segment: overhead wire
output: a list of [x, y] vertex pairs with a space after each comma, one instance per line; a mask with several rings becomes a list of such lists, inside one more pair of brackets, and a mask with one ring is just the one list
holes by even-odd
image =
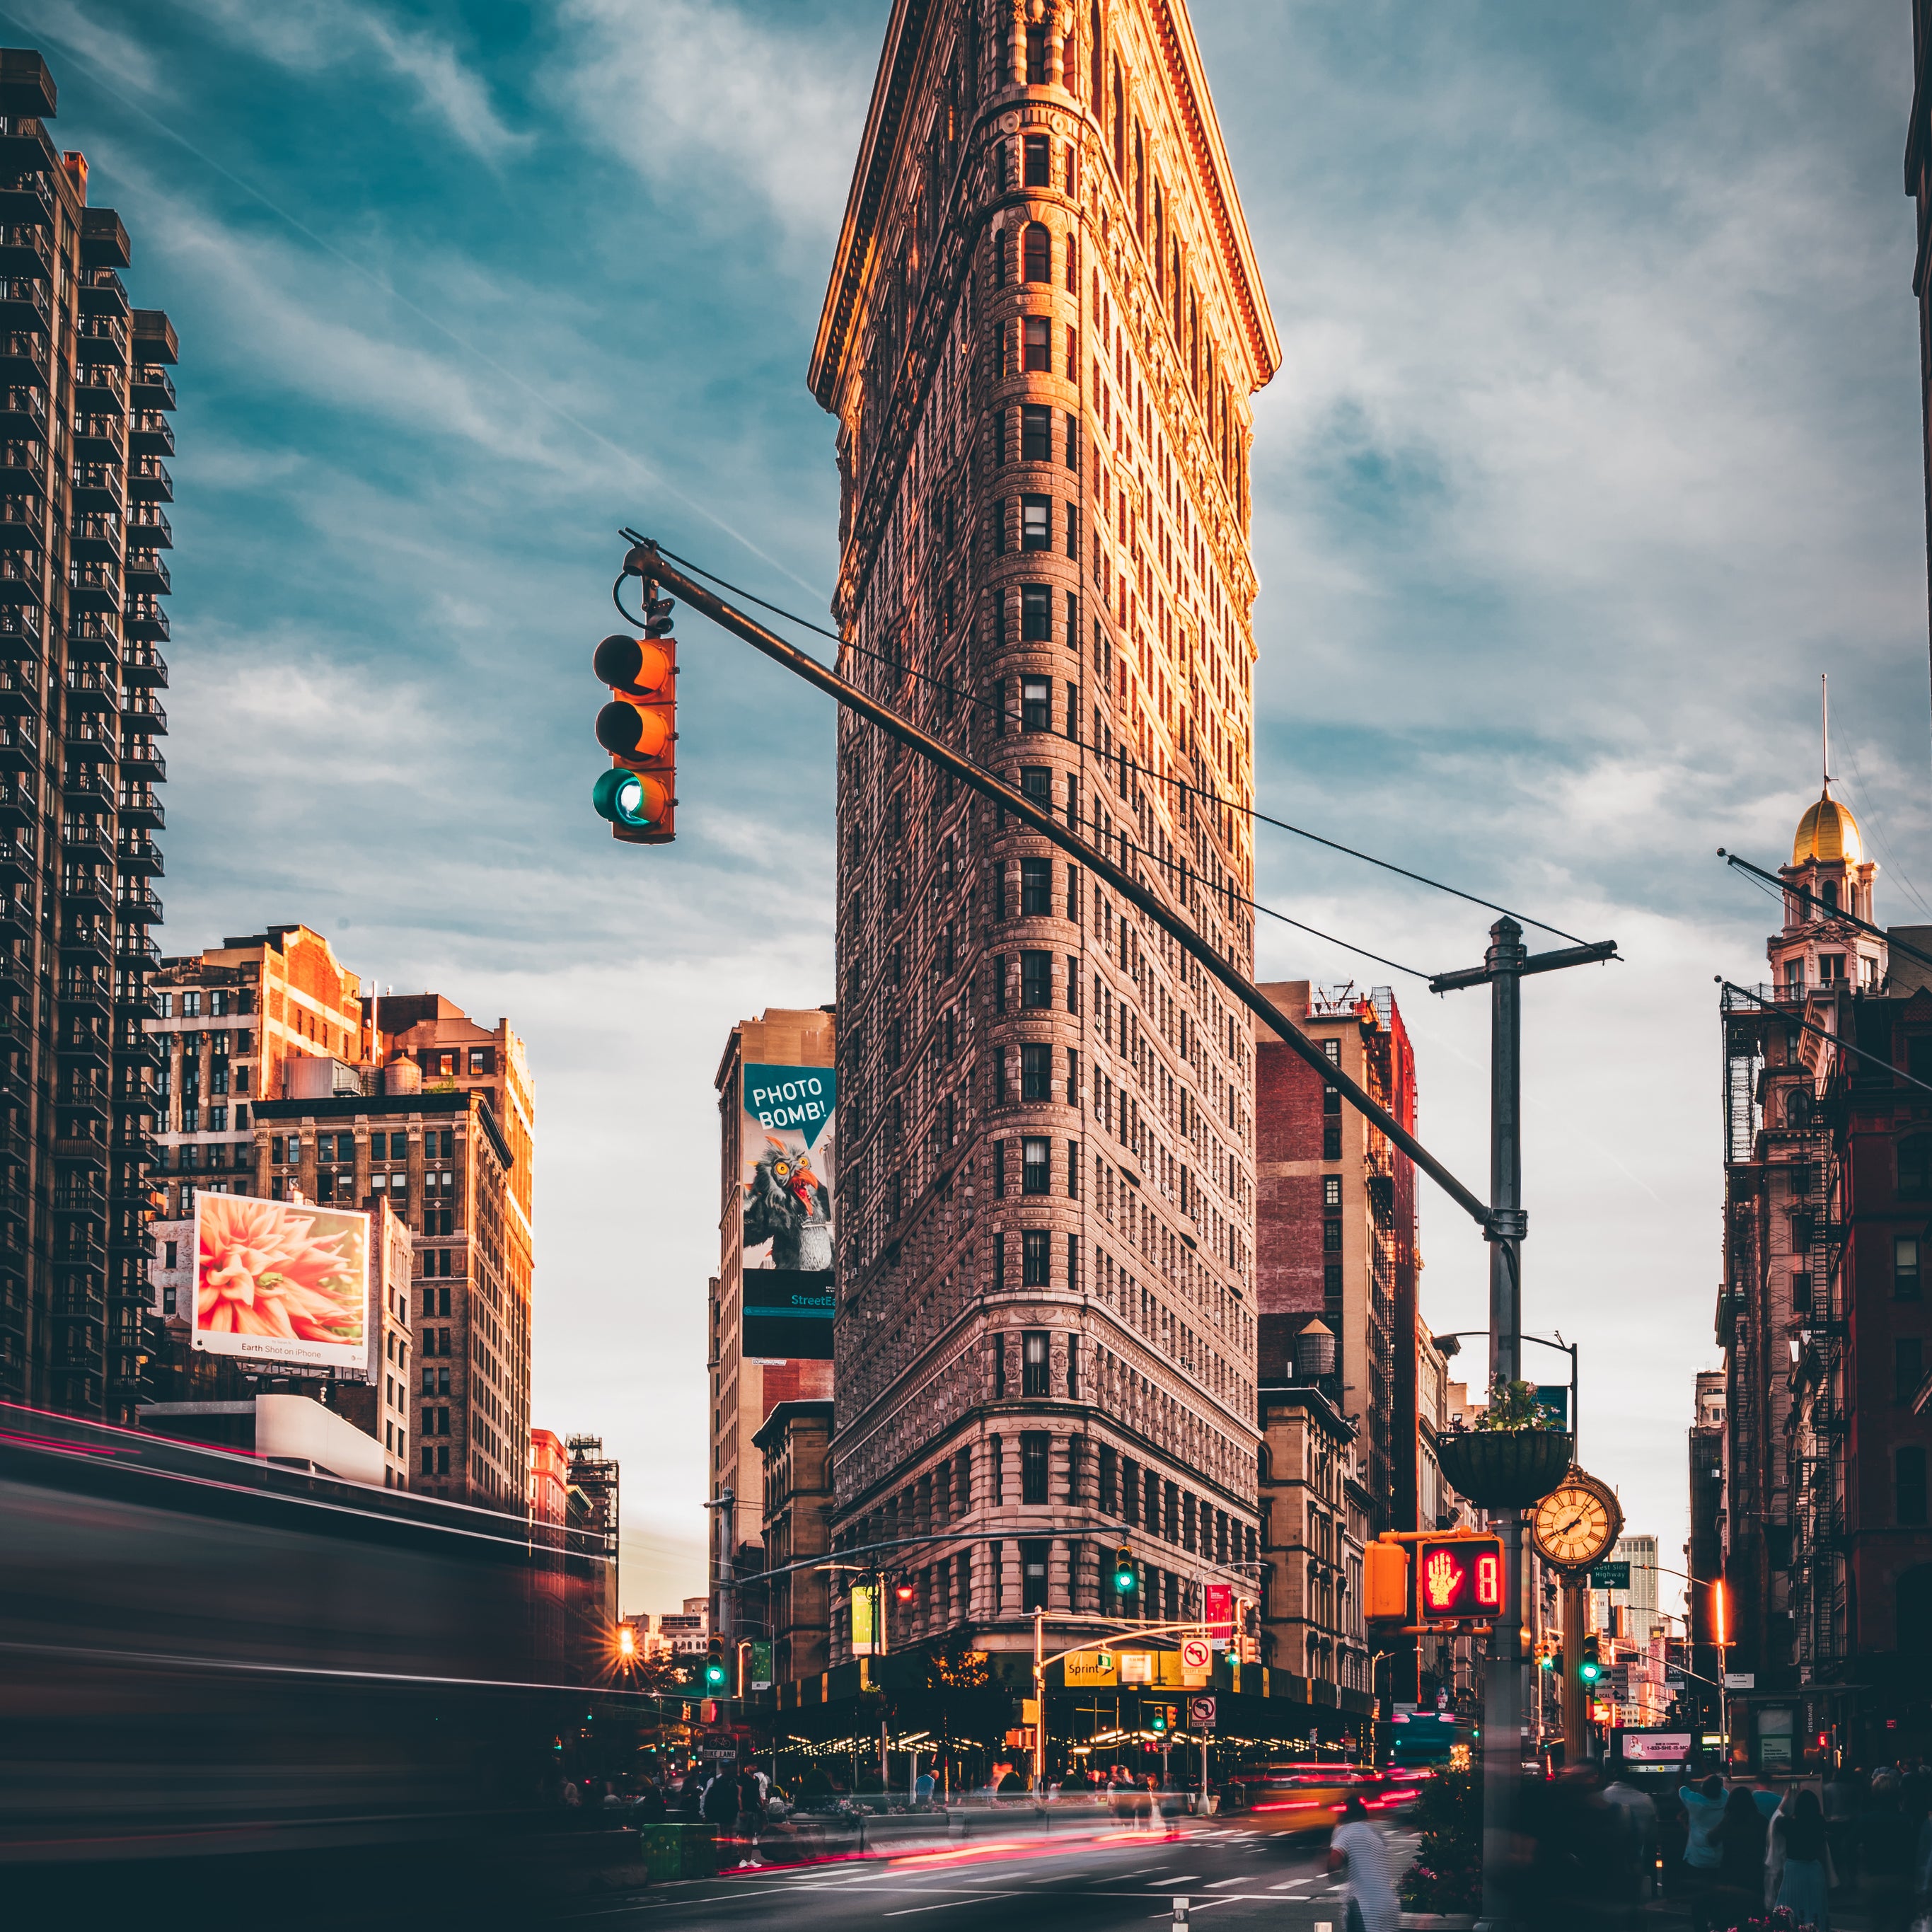
[[[1214, 886], [1184, 862], [1172, 860], [1130, 839], [1124, 827], [1110, 836], [1123, 854], [1132, 852], [1157, 868], [1198, 883], [1203, 891], [1245, 906], [1261, 914], [1361, 957], [1427, 982], [1433, 976], [1300, 921], [1228, 886]], [[634, 625], [642, 621], [625, 608], [620, 593], [625, 579], [621, 575], [613, 584], [612, 599], [620, 614]], [[681, 566], [721, 584], [723, 580], [666, 549], [662, 554]], [[790, 614], [740, 590], [727, 584], [728, 589], [782, 617]], [[834, 640], [871, 657], [878, 656], [856, 646], [845, 645], [845, 640]], [[818, 628], [802, 620], [795, 620], [808, 628]], [[820, 629], [819, 634], [831, 637], [834, 634]], [[886, 658], [882, 661], [890, 664], [896, 662]]]
[[[1118, 753], [1101, 754], [1110, 762], [1250, 820], [1288, 832], [1580, 945], [1586, 943], [1576, 934], [1502, 904], [1296, 825], [1130, 758], [1123, 748]], [[902, 658], [868, 648], [757, 596], [661, 544], [653, 546], [671, 561], [771, 614], [911, 679], [929, 685], [961, 703], [988, 712], [1009, 724], [1018, 722], [1020, 715], [1009, 706], [959, 688], [943, 678], [908, 664]], [[634, 543], [650, 542], [641, 534], [626, 526], [618, 533]], [[1352, 946], [1368, 958], [1379, 956]]]

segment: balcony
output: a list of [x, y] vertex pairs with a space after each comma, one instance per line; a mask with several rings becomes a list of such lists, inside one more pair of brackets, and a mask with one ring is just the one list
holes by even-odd
[[166, 416], [159, 411], [144, 410], [135, 414], [128, 425], [129, 448], [137, 454], [172, 455], [175, 452], [175, 438], [172, 425]]
[[70, 620], [67, 630], [70, 659], [78, 662], [98, 663], [118, 660], [122, 652], [121, 634], [116, 619], [106, 613], [96, 612]]
[[124, 886], [115, 899], [115, 910], [121, 920], [156, 924], [165, 922], [162, 900], [147, 886]]
[[56, 1095], [56, 1106], [62, 1114], [70, 1120], [83, 1117], [104, 1121], [109, 1115], [108, 1093], [105, 1082], [91, 1080], [64, 1084]]
[[134, 738], [126, 740], [120, 751], [122, 776], [154, 783], [166, 781], [166, 758], [156, 750], [151, 740], [143, 738]]
[[[111, 568], [121, 566], [123, 548], [121, 519], [110, 512], [77, 516], [72, 520], [69, 531], [70, 559]], [[31, 506], [33, 500], [20, 500], [23, 506]]]
[[124, 372], [111, 364], [82, 364], [77, 374], [74, 395], [76, 416], [110, 416], [118, 420], [125, 416], [128, 407]]
[[146, 1020], [160, 1018], [158, 995], [141, 980], [117, 978], [115, 990], [116, 1012], [128, 1018]]
[[17, 671], [12, 663], [0, 662], [0, 716], [38, 717], [41, 706], [37, 660], [21, 660], [28, 668]]
[[116, 801], [112, 788], [98, 769], [90, 766], [71, 768], [64, 778], [61, 788], [63, 800], [68, 811], [92, 809], [104, 812], [114, 810]]
[[49, 380], [48, 338], [42, 330], [14, 330], [0, 334], [0, 382], [10, 386], [37, 386], [44, 389]]
[[[57, 202], [52, 191], [38, 173], [23, 172], [0, 178], [0, 219], [10, 228], [30, 226], [44, 230], [54, 224]], [[14, 137], [0, 136], [0, 148], [12, 146]]]
[[32, 772], [37, 767], [39, 758], [38, 729], [32, 717], [0, 718], [0, 771]]
[[70, 609], [76, 611], [116, 611], [121, 604], [122, 593], [118, 572], [110, 563], [96, 562], [71, 562], [69, 572]]
[[178, 406], [175, 387], [165, 366], [154, 363], [136, 364], [133, 371], [134, 400], [137, 406], [145, 410], [163, 409], [172, 410]]
[[118, 800], [118, 810], [124, 828], [142, 828], [156, 830], [165, 828], [165, 810], [148, 786], [123, 786]]
[[153, 550], [136, 550], [128, 552], [125, 564], [125, 583], [128, 591], [148, 596], [168, 594], [171, 590], [171, 573], [158, 552]]
[[0, 275], [10, 280], [51, 280], [54, 271], [54, 252], [44, 226], [36, 222], [16, 224], [7, 220], [4, 211], [0, 211]]
[[[132, 495], [144, 502], [172, 501], [172, 477], [160, 457], [149, 455], [136, 458], [129, 464], [128, 486]], [[5, 424], [0, 422], [0, 431], [4, 431]]]
[[127, 538], [130, 544], [154, 549], [172, 548], [172, 528], [167, 516], [152, 504], [142, 502], [130, 514], [126, 526]]
[[76, 871], [62, 874], [59, 895], [64, 907], [71, 912], [90, 911], [105, 915], [113, 910], [114, 896], [109, 876], [104, 872]]
[[0, 331], [38, 331], [51, 336], [53, 324], [52, 311], [46, 288], [39, 280], [22, 278], [0, 278]]
[[63, 854], [74, 860], [92, 858], [104, 861], [114, 853], [115, 844], [112, 832], [95, 824], [70, 819], [64, 823], [60, 836]]
[[134, 835], [123, 829], [116, 850], [119, 868], [124, 874], [158, 877], [165, 873], [163, 850], [155, 842], [143, 835]]
[[44, 448], [38, 442], [14, 442], [0, 446], [0, 491], [14, 495], [44, 494], [46, 473], [46, 457]]
[[92, 1064], [106, 1068], [110, 1058], [109, 1043], [105, 1036], [85, 1028], [70, 1027], [56, 1036], [56, 1050], [64, 1062]]
[[105, 1016], [110, 1010], [109, 987], [104, 974], [70, 973], [60, 982], [58, 997], [63, 1010], [92, 1011]]
[[113, 937], [109, 928], [104, 925], [70, 926], [63, 932], [59, 942], [62, 957], [69, 970], [104, 969], [111, 966], [114, 959]]
[[116, 964], [122, 970], [130, 973], [158, 970], [161, 955], [158, 944], [143, 932], [124, 928], [118, 933], [116, 949]]
[[[81, 318], [76, 338], [76, 354], [82, 362], [109, 362], [124, 365], [128, 361], [128, 332], [127, 323], [118, 314], [96, 312], [86, 314]], [[120, 292], [122, 303], [124, 305], [126, 295], [116, 279], [112, 286]]]
[[[50, 1311], [56, 1318], [64, 1322], [104, 1322], [106, 1313], [104, 1296], [99, 1282], [74, 1279], [66, 1282], [52, 1296]], [[97, 1250], [99, 1260], [94, 1264], [104, 1266], [105, 1252]], [[56, 1260], [65, 1261], [69, 1258], [61, 1255]]]
[[70, 760], [110, 763], [116, 760], [120, 750], [113, 719], [79, 714], [69, 719], [66, 737], [66, 752]]
[[36, 869], [36, 854], [31, 832], [16, 836], [0, 835], [0, 880], [23, 885], [31, 881]]
[[122, 466], [116, 463], [88, 462], [75, 464], [73, 472], [75, 509], [88, 511], [110, 510], [118, 512], [122, 508], [126, 490]]
[[76, 414], [74, 426], [74, 454], [86, 463], [119, 460], [125, 452], [125, 434], [122, 419], [117, 416], [103, 413]]
[[165, 688], [168, 683], [168, 668], [166, 659], [152, 643], [143, 642], [129, 645], [122, 663], [123, 682], [129, 687]]
[[0, 659], [19, 660], [40, 654], [43, 612], [39, 604], [0, 605]]
[[166, 642], [170, 635], [167, 611], [155, 596], [130, 596], [123, 612], [124, 629], [128, 639], [150, 642]]
[[0, 602], [38, 605], [40, 603], [44, 571], [40, 554], [38, 550], [0, 549]]

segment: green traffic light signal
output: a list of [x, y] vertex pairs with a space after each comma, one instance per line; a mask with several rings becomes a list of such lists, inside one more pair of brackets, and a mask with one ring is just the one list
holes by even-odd
[[1154, 1706], [1150, 1712], [1148, 1727], [1156, 1733], [1165, 1732], [1168, 1726], [1166, 1706]]
[[1580, 1681], [1586, 1684], [1594, 1684], [1602, 1676], [1599, 1639], [1594, 1635], [1586, 1637], [1582, 1658], [1579, 1660], [1578, 1675]]
[[1116, 1550], [1113, 1583], [1118, 1594], [1124, 1595], [1132, 1593], [1136, 1588], [1137, 1578], [1131, 1551], [1127, 1546], [1120, 1546]]

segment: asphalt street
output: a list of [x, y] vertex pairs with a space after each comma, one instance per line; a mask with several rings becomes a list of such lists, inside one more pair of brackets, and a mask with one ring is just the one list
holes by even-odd
[[[718, 1880], [654, 1886], [627, 1900], [607, 1900], [557, 1922], [616, 1928], [634, 1926], [691, 1932], [771, 1925], [813, 1928], [896, 1928], [928, 1919], [952, 1932], [1016, 1932], [1016, 1928], [1053, 1928], [1055, 1932], [1097, 1932], [1174, 1922], [1174, 1899], [1187, 1898], [1190, 1924], [1263, 1924], [1292, 1932], [1343, 1928], [1342, 1895], [1324, 1870], [1324, 1847], [1231, 1823], [1224, 1828], [1206, 1822], [1170, 1837], [1103, 1832], [1072, 1840], [1016, 1834], [1000, 1842], [788, 1870], [745, 1872]], [[1413, 1832], [1390, 1829], [1390, 1860], [1398, 1868], [1413, 1855]]]

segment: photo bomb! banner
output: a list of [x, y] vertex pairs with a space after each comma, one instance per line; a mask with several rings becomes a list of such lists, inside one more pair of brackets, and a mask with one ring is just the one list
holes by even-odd
[[832, 1068], [747, 1065], [741, 1071], [743, 1306], [743, 1353], [770, 1359], [831, 1359], [833, 1305], [833, 1198], [836, 1180], [836, 1076]]
[[200, 1350], [278, 1364], [367, 1371], [369, 1366], [370, 1216], [360, 1212], [203, 1192], [195, 1200], [196, 1268], [192, 1346]]

